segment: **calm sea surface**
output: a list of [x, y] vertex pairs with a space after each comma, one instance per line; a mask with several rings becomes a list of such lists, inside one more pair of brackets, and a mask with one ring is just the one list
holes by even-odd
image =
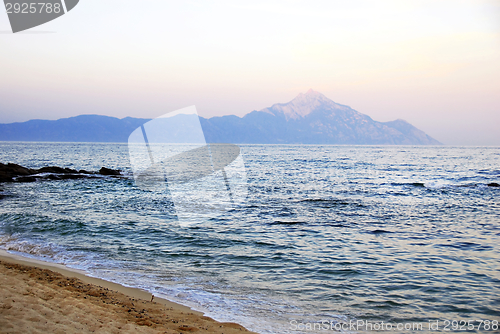
[[[491, 322], [489, 329], [475, 321], [475, 332], [495, 332], [494, 321], [500, 321], [500, 188], [485, 186], [491, 182], [500, 183], [500, 148], [472, 147], [393, 147], [282, 145], [241, 145], [248, 181], [248, 197], [242, 205], [220, 217], [186, 227], [179, 226], [168, 194], [143, 191], [136, 187], [131, 171], [126, 144], [48, 143], [4, 143], [0, 145], [0, 162], [10, 162], [33, 168], [53, 165], [78, 169], [97, 170], [102, 166], [124, 170], [127, 177], [0, 184], [4, 198], [0, 200], [0, 247], [14, 253], [63, 264], [86, 271], [93, 276], [136, 287], [205, 312], [217, 320], [238, 322], [259, 333], [336, 332], [330, 326], [356, 321], [379, 323], [424, 323], [423, 329], [403, 332], [430, 332], [428, 322], [439, 320], [439, 330], [443, 332], [447, 321], [486, 320]], [[364, 332], [365, 328], [344, 328], [343, 332]], [[323, 330], [307, 331], [314, 324], [322, 324]]]

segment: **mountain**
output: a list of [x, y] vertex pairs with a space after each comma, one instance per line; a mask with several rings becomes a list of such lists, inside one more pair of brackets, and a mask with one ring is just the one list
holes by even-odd
[[356, 144], [439, 145], [442, 144], [402, 119], [390, 122], [378, 122], [363, 114], [347, 106], [335, 103], [322, 94], [309, 89], [306, 94], [300, 94], [290, 102], [282, 104], [277, 104], [259, 111], [254, 111], [241, 118], [234, 116], [213, 117], [207, 120], [203, 119], [201, 123], [208, 142], [257, 143], [274, 143], [335, 144]]
[[127, 117], [122, 119], [107, 116], [93, 115], [82, 115], [74, 117], [65, 118], [53, 121], [49, 120], [32, 120], [20, 123], [0, 124], [0, 141], [38, 141], [61, 142], [127, 142], [130, 133], [150, 119], [144, 119]]
[[[293, 144], [297, 143], [312, 144], [356, 144], [439, 145], [439, 142], [403, 120], [397, 120], [390, 122], [378, 122], [363, 114], [347, 106], [335, 103], [320, 93], [310, 90], [304, 94], [300, 94], [290, 102], [277, 104], [259, 111], [253, 111], [243, 117], [231, 116], [214, 117], [209, 119], [199, 117], [207, 142]], [[122, 119], [112, 117], [95, 115], [81, 115], [79, 116], [52, 121], [44, 120], [32, 120], [21, 123], [0, 124], [0, 141], [50, 141], [73, 142], [127, 142], [129, 136], [135, 129], [150, 119], [126, 117]]]

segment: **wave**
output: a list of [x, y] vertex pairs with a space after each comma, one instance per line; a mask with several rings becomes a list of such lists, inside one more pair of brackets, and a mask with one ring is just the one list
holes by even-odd
[[38, 243], [34, 241], [20, 239], [12, 235], [0, 235], [0, 249], [23, 256], [36, 259], [54, 263], [61, 262], [68, 262], [62, 260], [69, 260], [69, 257], [64, 248], [52, 243]]

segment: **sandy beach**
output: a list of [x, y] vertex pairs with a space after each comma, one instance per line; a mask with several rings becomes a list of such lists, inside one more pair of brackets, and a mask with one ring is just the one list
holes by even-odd
[[0, 333], [195, 333], [251, 333], [240, 325], [233, 323], [220, 323], [186, 307], [160, 298], [151, 299], [152, 295], [142, 290], [124, 287], [120, 285], [87, 276], [80, 272], [71, 270], [62, 266], [24, 258], [0, 250]]

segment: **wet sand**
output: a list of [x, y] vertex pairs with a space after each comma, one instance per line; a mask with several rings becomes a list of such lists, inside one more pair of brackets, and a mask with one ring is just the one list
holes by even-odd
[[0, 333], [150, 333], [251, 333], [239, 324], [218, 322], [186, 307], [157, 297], [151, 302], [152, 295], [139, 289], [129, 288], [117, 284], [86, 276], [81, 272], [71, 270], [62, 266], [24, 258], [0, 250]]

